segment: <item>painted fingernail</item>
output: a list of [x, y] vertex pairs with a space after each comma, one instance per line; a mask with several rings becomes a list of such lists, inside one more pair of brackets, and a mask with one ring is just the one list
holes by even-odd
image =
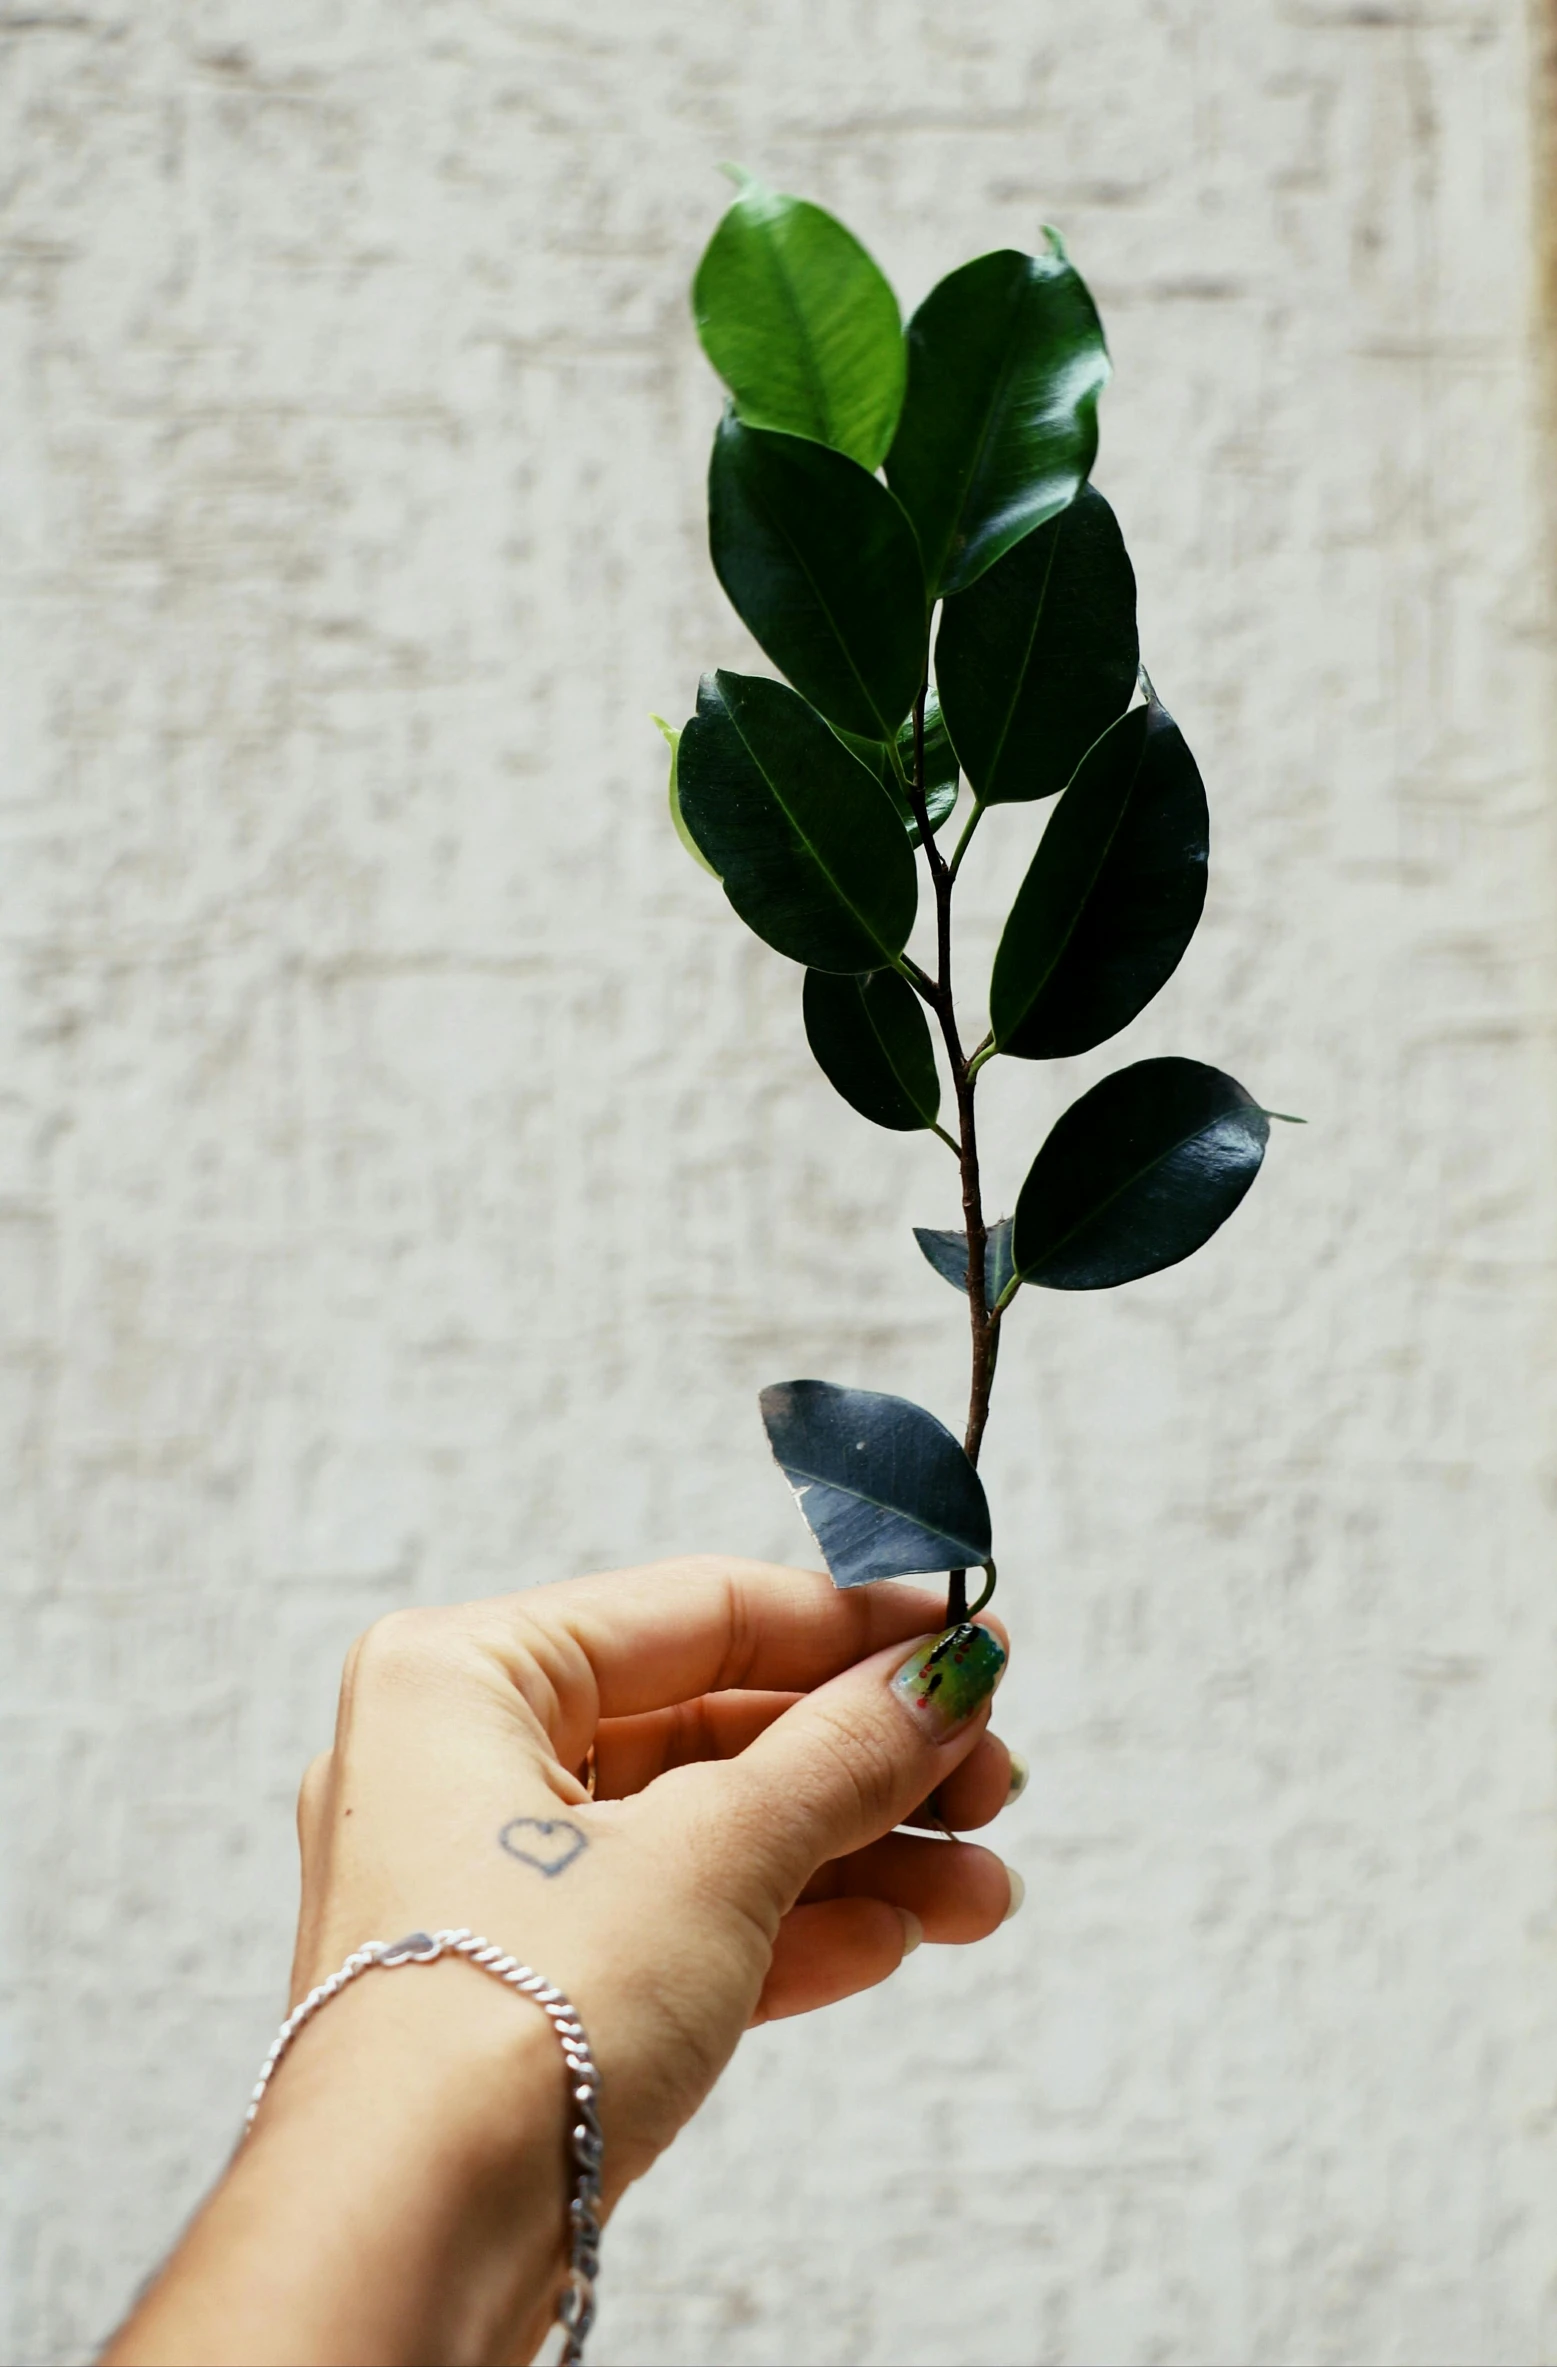
[[1002, 1918], [1002, 1923], [1009, 1921], [1017, 1914], [1024, 1902], [1026, 1894], [1026, 1886], [1024, 1880], [1015, 1869], [1008, 1865], [1006, 1869], [1010, 1886], [1010, 1893], [1008, 1905]]
[[908, 1910], [897, 1909], [905, 1931], [904, 1956], [914, 1952], [922, 1943], [924, 1936], [923, 1926], [919, 1918]]
[[990, 1630], [977, 1625], [965, 1623], [949, 1629], [916, 1650], [892, 1678], [892, 1688], [936, 1741], [944, 1741], [964, 1726], [992, 1693], [1006, 1662], [1006, 1654]]
[[1008, 1805], [1019, 1797], [1026, 1789], [1030, 1776], [1030, 1767], [1024, 1756], [1012, 1750], [1009, 1754], [1010, 1772], [1006, 1800]]

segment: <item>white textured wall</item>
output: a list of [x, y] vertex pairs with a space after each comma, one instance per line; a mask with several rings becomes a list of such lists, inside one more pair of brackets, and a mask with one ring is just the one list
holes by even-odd
[[[805, 1558], [752, 1407], [759, 1384], [798, 1370], [908, 1390], [954, 1416], [964, 1378], [958, 1309], [907, 1233], [956, 1214], [943, 1152], [865, 1128], [810, 1067], [793, 970], [749, 940], [668, 833], [651, 707], [684, 714], [701, 664], [744, 656], [703, 556], [700, 471], [717, 404], [683, 301], [729, 157], [839, 207], [912, 300], [967, 254], [1061, 224], [1104, 309], [1117, 362], [1099, 469], [1138, 562], [1146, 653], [1209, 778], [1216, 844], [1208, 919], [1177, 981], [1124, 1041], [1074, 1068], [989, 1075], [991, 1159], [1005, 1204], [1051, 1115], [1096, 1072], [1157, 1048], [1217, 1060], [1311, 1126], [1281, 1131], [1249, 1205], [1202, 1260], [1124, 1293], [1018, 1306], [988, 1456], [1015, 1659], [1001, 1722], [1035, 1767], [1006, 1843], [1031, 1884], [1026, 1914], [984, 1950], [921, 1954], [889, 1991], [763, 2035], [609, 2237], [602, 2357], [640, 2362], [1530, 2359], [1557, 2347], [1557, 1684], [1552, 849], [1526, 21], [1519, 0], [718, 0], [208, 0], [20, 0], [0, 17], [0, 1294], [4, 1565], [2, 2355], [80, 2358], [218, 2166], [281, 2002], [293, 1900], [292, 1787], [328, 1727], [342, 1649], [376, 1613], [694, 1545]], [[974, 943], [986, 947], [1037, 817], [992, 819], [967, 870]]]

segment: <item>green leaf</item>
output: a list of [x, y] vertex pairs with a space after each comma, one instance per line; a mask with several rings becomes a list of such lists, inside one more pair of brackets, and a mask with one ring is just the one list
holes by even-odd
[[887, 478], [916, 526], [931, 594], [962, 592], [1008, 549], [1067, 505], [1090, 472], [1097, 445], [1097, 403], [1110, 369], [1100, 321], [1084, 283], [1059, 251], [1037, 258], [1005, 249], [972, 261], [942, 280], [917, 311], [908, 328], [908, 384], [901, 417], [886, 463]]
[[827, 971], [859, 973], [892, 964], [914, 924], [918, 875], [911, 847], [889, 799], [810, 706], [783, 684], [721, 671], [701, 681], [696, 714], [682, 732], [678, 762], [679, 793], [686, 827], [719, 876], [733, 908], [759, 936], [794, 961]]
[[831, 724], [878, 741], [891, 738], [917, 696], [925, 663], [927, 612], [922, 569], [912, 527], [888, 489], [852, 460], [801, 438], [746, 427], [728, 410], [716, 435], [709, 474], [709, 535], [714, 569], [738, 614], [769, 657]]
[[[967, 1294], [968, 1255], [967, 1234], [962, 1231], [914, 1227], [915, 1238], [925, 1258], [935, 1271], [962, 1293]], [[986, 1308], [994, 1309], [1014, 1275], [1011, 1247], [1013, 1219], [1003, 1218], [986, 1227], [985, 1277]]]
[[702, 868], [713, 876], [718, 876], [689, 832], [681, 809], [678, 780], [678, 756], [681, 733], [656, 714], [649, 717], [664, 737], [670, 749], [670, 766], [668, 796], [670, 816], [678, 837], [685, 848]]
[[1129, 706], [1139, 665], [1134, 575], [1113, 511], [1096, 489], [1084, 484], [1068, 506], [1013, 547], [972, 586], [944, 603], [936, 644], [936, 669], [943, 707], [962, 767], [981, 802], [992, 804], [1045, 798], [1063, 789], [1093, 741]]
[[800, 435], [847, 454], [871, 472], [879, 466], [892, 439], [904, 396], [906, 357], [896, 296], [878, 267], [852, 234], [824, 210], [748, 179], [714, 233], [693, 281], [692, 305], [700, 341], [748, 425]]
[[929, 1412], [899, 1397], [806, 1379], [764, 1388], [759, 1402], [771, 1447], [838, 1587], [986, 1564], [991, 1550], [990, 1515], [982, 1484], [959, 1441]]
[[846, 977], [811, 969], [805, 978], [803, 1008], [807, 1039], [820, 1067], [842, 1097], [871, 1122], [897, 1132], [933, 1127], [939, 1112], [940, 1086], [922, 1001], [898, 971], [884, 969], [865, 976]]
[[[936, 689], [927, 691], [924, 727], [924, 752], [926, 783], [926, 803], [932, 834], [937, 833], [955, 809], [959, 792], [959, 770], [957, 757], [943, 719]], [[871, 767], [900, 811], [914, 847], [919, 844], [919, 827], [885, 743], [842, 731], [838, 735], [859, 759]], [[914, 765], [914, 720], [911, 713], [896, 735], [899, 762], [911, 778]]]
[[1008, 918], [995, 959], [990, 996], [991, 1025], [999, 1051], [1026, 1058], [1053, 1058], [1086, 1051], [1119, 1031], [1152, 999], [1176, 968], [1199, 922], [1206, 896], [1209, 826], [1204, 788], [1194, 760], [1167, 709], [1154, 699], [1122, 716], [1093, 746], [1054, 811]]
[[1260, 1167], [1268, 1135], [1266, 1115], [1235, 1080], [1213, 1068], [1178, 1057], [1141, 1061], [1105, 1079], [1063, 1114], [1037, 1155], [1020, 1195], [1014, 1220], [1013, 1257], [1022, 1281], [1056, 1289], [1087, 1290], [1114, 1287], [1178, 1263], [1204, 1244], [1241, 1202]]

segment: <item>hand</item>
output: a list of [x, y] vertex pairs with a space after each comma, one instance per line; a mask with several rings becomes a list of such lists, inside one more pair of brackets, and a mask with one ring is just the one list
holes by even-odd
[[[455, 1925], [481, 1931], [565, 1989], [582, 2017], [601, 2071], [607, 2208], [699, 2105], [749, 2024], [828, 2003], [889, 1976], [916, 1940], [969, 1941], [992, 1932], [1014, 1903], [1009, 1871], [986, 1849], [894, 1831], [934, 1794], [939, 1823], [969, 1829], [996, 1815], [1012, 1788], [1010, 1754], [986, 1732], [989, 1698], [1006, 1656], [993, 1621], [937, 1648], [938, 1596], [902, 1583], [838, 1592], [824, 1576], [706, 1558], [582, 1579], [457, 1609], [396, 1613], [366, 1633], [347, 1660], [334, 1747], [308, 1769], [299, 1806], [303, 1897], [292, 1988], [294, 2002], [366, 1940]], [[397, 2152], [395, 2101], [420, 2082], [419, 2129], [438, 2128], [447, 2164], [479, 2160], [506, 2195], [488, 2214], [506, 2267], [460, 2260], [467, 2312], [454, 2336], [422, 2312], [402, 2352], [387, 2349], [382, 2306], [370, 2341], [347, 2312], [297, 2328], [296, 2356], [502, 2356], [539, 2337], [562, 2266], [561, 2069], [545, 2020], [464, 1964], [367, 1974], [307, 2026], [276, 2076], [239, 2169], [293, 2139], [292, 2167], [274, 2172], [295, 2212], [301, 2163], [325, 2163], [348, 2123], [362, 2159], [351, 2192]], [[392, 2248], [372, 2273], [358, 2260], [355, 2286], [382, 2295], [418, 2275], [394, 2214], [415, 2205], [379, 2198], [369, 2217]], [[527, 2135], [531, 2210], [543, 2231], [539, 2251], [514, 2244], [511, 2144]], [[254, 2334], [254, 2356], [289, 2357], [272, 2322]], [[448, 2279], [448, 2254], [429, 2238], [428, 2280]], [[465, 2209], [457, 2240], [468, 2248], [479, 2213]], [[174, 2356], [128, 2345], [113, 2357]]]

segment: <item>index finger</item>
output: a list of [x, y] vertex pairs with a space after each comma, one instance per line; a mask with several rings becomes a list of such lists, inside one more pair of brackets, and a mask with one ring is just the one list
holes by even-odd
[[565, 1581], [483, 1606], [500, 1617], [484, 1631], [518, 1682], [515, 1647], [542, 1664], [568, 1720], [627, 1716], [732, 1688], [796, 1692], [809, 1690], [878, 1649], [936, 1629], [944, 1622], [944, 1598], [937, 1588], [888, 1580], [844, 1591], [822, 1573], [727, 1557], [701, 1555]]

